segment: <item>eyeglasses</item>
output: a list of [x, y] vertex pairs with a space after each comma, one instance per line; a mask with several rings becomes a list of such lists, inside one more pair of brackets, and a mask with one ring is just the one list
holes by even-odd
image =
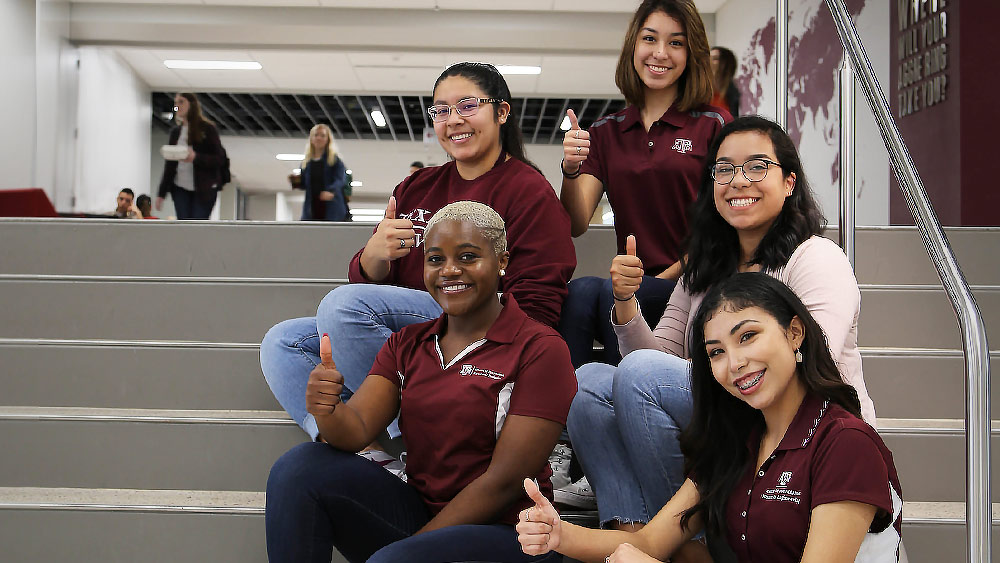
[[746, 179], [751, 182], [760, 182], [765, 178], [770, 165], [781, 166], [779, 163], [765, 159], [749, 159], [741, 165], [736, 165], [726, 162], [721, 162], [714, 164], [711, 168], [711, 173], [713, 178], [718, 184], [725, 185], [730, 184], [735, 177], [736, 169], [739, 168]]
[[451, 112], [451, 108], [455, 108], [459, 116], [466, 117], [472, 117], [477, 113], [481, 104], [490, 103], [502, 103], [504, 100], [496, 98], [483, 98], [471, 97], [460, 100], [455, 105], [441, 104], [436, 104], [428, 107], [427, 112], [432, 121], [437, 122], [445, 122], [449, 117]]

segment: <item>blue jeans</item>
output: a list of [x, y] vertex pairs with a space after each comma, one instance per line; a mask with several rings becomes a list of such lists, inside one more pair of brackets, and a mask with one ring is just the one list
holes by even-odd
[[[438, 318], [443, 311], [427, 292], [394, 286], [371, 284], [350, 284], [333, 289], [320, 303], [316, 317], [297, 318], [281, 322], [270, 329], [261, 342], [260, 361], [265, 379], [278, 401], [293, 419], [315, 440], [318, 435], [315, 419], [305, 411], [305, 395], [309, 374], [320, 361], [319, 355], [320, 335], [326, 333], [330, 336], [335, 364], [345, 379], [342, 400], [347, 401], [360, 386], [369, 372], [378, 353], [391, 334], [408, 325]], [[397, 422], [393, 421], [388, 429], [392, 439], [400, 435]]]
[[391, 563], [437, 563], [462, 561], [519, 562], [559, 561], [562, 557], [555, 553], [537, 557], [527, 556], [521, 551], [514, 528], [505, 524], [452, 526], [413, 536], [432, 517], [416, 490], [371, 461], [321, 443], [303, 443], [285, 453], [272, 467], [267, 484], [265, 522], [268, 559], [272, 563], [329, 562], [334, 547], [350, 562]]
[[176, 215], [178, 219], [208, 219], [210, 216], [217, 198], [217, 192], [213, 189], [204, 199], [193, 191], [185, 190], [177, 186], [173, 186], [170, 191], [173, 201]]
[[683, 471], [684, 460], [679, 445], [679, 433], [690, 421], [692, 410], [690, 386], [690, 365], [688, 361], [660, 351], [644, 349], [628, 354], [617, 367], [599, 363], [586, 364], [577, 370], [578, 390], [569, 412], [567, 426], [573, 448], [596, 495], [601, 526], [613, 521], [625, 523], [647, 523], [679, 489], [685, 478]]
[[[568, 295], [563, 305], [558, 330], [568, 345], [574, 367], [578, 368], [593, 359], [593, 344], [596, 339], [604, 345], [603, 363], [617, 366], [621, 359], [616, 335], [610, 321], [610, 314], [614, 303], [610, 278], [588, 276], [572, 280], [568, 285]], [[644, 320], [654, 328], [661, 318], [676, 282], [645, 275], [636, 294]]]

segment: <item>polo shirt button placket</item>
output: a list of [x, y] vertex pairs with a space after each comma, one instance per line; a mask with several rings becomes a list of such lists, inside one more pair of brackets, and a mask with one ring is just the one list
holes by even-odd
[[746, 518], [747, 512], [745, 511], [744, 510], [741, 514], [742, 517], [745, 518]]
[[745, 534], [742, 534], [741, 536], [741, 540], [744, 541], [746, 541], [746, 537]]
[[653, 141], [649, 141], [648, 144], [649, 148], [653, 148], [654, 147], [654, 143]]

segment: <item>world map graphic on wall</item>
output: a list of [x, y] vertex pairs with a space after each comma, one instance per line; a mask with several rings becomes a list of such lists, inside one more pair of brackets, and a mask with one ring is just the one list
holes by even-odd
[[[828, 144], [838, 146], [838, 121], [836, 101], [839, 97], [838, 74], [843, 55], [843, 49], [830, 11], [823, 0], [805, 0], [801, 2], [790, 2], [789, 15], [792, 20], [798, 10], [807, 10], [805, 30], [800, 33], [789, 32], [788, 133], [798, 146], [805, 128], [819, 130]], [[773, 88], [776, 25], [774, 16], [765, 25], [754, 32], [750, 44], [740, 57], [741, 62], [736, 81], [742, 96], [741, 114], [772, 113], [774, 108], [760, 106], [765, 88]], [[866, 0], [846, 0], [846, 6], [854, 19], [864, 9]], [[839, 155], [830, 166], [830, 179], [837, 184], [839, 177]]]

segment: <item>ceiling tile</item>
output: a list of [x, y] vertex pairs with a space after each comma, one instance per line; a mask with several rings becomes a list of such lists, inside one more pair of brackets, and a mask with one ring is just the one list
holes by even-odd
[[264, 72], [280, 90], [316, 91], [358, 91], [363, 89], [346, 54], [327, 52], [295, 51], [254, 51], [249, 54], [264, 66]]
[[374, 92], [409, 93], [428, 95], [442, 69], [438, 68], [389, 68], [367, 67], [356, 67], [355, 71], [362, 84], [363, 89]]
[[170, 89], [189, 88], [190, 84], [172, 70], [165, 67], [162, 60], [152, 54], [148, 49], [138, 48], [116, 48], [115, 50], [151, 88]]

